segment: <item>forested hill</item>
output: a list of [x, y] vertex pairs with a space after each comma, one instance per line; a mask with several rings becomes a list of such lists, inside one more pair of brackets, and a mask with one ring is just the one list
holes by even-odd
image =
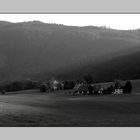
[[38, 21], [18, 23], [13, 23], [1, 21], [0, 24], [0, 81], [9, 80], [14, 80], [30, 78], [41, 79], [47, 79], [51, 77], [56, 77], [60, 79], [78, 79], [83, 77], [83, 75], [89, 74], [93, 75], [95, 81], [99, 81], [106, 80], [104, 81], [112, 80], [118, 78], [140, 78], [140, 54], [140, 30], [134, 30], [124, 31], [120, 30], [108, 29], [103, 27], [87, 26], [85, 27], [67, 26], [55, 24], [48, 24]]

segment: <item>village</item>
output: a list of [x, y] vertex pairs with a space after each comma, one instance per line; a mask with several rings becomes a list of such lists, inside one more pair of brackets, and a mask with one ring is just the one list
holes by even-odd
[[120, 81], [118, 80], [112, 83], [114, 84], [106, 86], [105, 86], [99, 83], [97, 84], [90, 84], [85, 82], [87, 81], [77, 82], [78, 83], [70, 82], [71, 83], [65, 82], [67, 83], [63, 82], [60, 82], [56, 80], [54, 80], [50, 83], [52, 84], [44, 83], [43, 82], [40, 86], [40, 91], [42, 92], [46, 92], [60, 90], [67, 90], [65, 89], [73, 90], [69, 92], [69, 95], [95, 95], [112, 94], [124, 94], [131, 93], [132, 89], [132, 85], [130, 81], [126, 81], [126, 83], [122, 85]]
[[30, 79], [23, 80], [11, 82], [6, 83], [2, 83], [0, 84], [0, 88], [1, 94], [5, 94], [7, 92], [33, 89], [37, 89], [41, 92], [40, 93], [46, 92], [44, 93], [52, 93], [59, 90], [59, 91], [63, 90], [68, 95], [96, 95], [115, 94], [124, 94], [131, 93], [132, 89], [132, 84], [130, 81], [116, 80], [112, 81], [114, 82], [98, 83], [94, 83], [92, 77], [90, 76], [86, 77], [85, 76], [84, 80], [78, 80], [74, 81], [74, 80], [61, 81], [54, 78], [50, 79], [52, 80], [44, 81], [40, 81], [42, 82], [32, 80]]
[[15, 91], [25, 90], [32, 89], [39, 89], [41, 93], [44, 92], [48, 93], [52, 93], [55, 91], [61, 90], [65, 90], [68, 96], [69, 95], [97, 95], [114, 94], [124, 94], [131, 93], [132, 89], [132, 85], [130, 81], [122, 82], [121, 80], [117, 80], [109, 84], [95, 83], [94, 84], [87, 81], [66, 81], [61, 81], [54, 79], [50, 80], [46, 82], [45, 81], [41, 82], [35, 81], [28, 79], [27, 80], [17, 81], [1, 85], [0, 86], [0, 90], [2, 94], [5, 94], [6, 92]]

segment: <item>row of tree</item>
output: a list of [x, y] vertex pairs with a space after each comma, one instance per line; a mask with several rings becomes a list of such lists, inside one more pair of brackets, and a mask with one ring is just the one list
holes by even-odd
[[33, 81], [29, 80], [25, 80], [21, 81], [16, 81], [5, 84], [0, 86], [0, 91], [10, 92], [11, 91], [18, 91], [22, 90], [33, 89], [38, 88], [38, 82]]
[[[29, 80], [21, 80], [23, 81], [18, 81], [7, 83], [9, 84], [5, 84], [1, 86], [0, 85], [0, 89], [1, 93], [3, 91], [9, 92], [10, 91], [16, 91], [30, 89], [40, 88], [40, 91], [43, 92], [48, 91], [46, 90], [51, 89], [51, 84], [50, 86], [51, 81], [49, 84], [41, 84], [40, 82]], [[59, 82], [57, 83], [58, 89], [64, 90], [73, 89], [77, 83], [80, 83], [80, 81], [62, 81], [64, 82]], [[123, 90], [124, 93], [131, 93], [132, 89], [132, 85], [130, 81], [127, 81], [125, 85], [123, 86], [121, 86]], [[86, 75], [83, 77], [84, 81], [83, 79], [82, 83], [91, 84], [93, 83], [93, 79], [91, 75]], [[104, 93], [107, 94], [112, 93], [114, 91], [114, 87], [112, 85], [106, 89], [104, 89]]]

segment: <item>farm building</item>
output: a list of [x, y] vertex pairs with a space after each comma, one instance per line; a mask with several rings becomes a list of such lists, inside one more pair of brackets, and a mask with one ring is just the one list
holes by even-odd
[[81, 94], [89, 94], [94, 93], [93, 88], [90, 84], [83, 84], [81, 85], [76, 85], [74, 89], [76, 93]]
[[76, 84], [74, 88], [73, 88], [76, 92], [78, 89], [81, 85], [82, 84]]

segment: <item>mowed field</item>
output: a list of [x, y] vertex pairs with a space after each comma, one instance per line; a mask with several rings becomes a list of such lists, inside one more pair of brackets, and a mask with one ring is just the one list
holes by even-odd
[[130, 95], [104, 95], [96, 96], [98, 95], [89, 96], [91, 95], [85, 96], [72, 96], [65, 93], [69, 91], [60, 91], [49, 93], [40, 93], [39, 90], [25, 90], [27, 91], [10, 92], [5, 95], [0, 95], [0, 126], [57, 126], [72, 126], [77, 127], [82, 126], [100, 126], [98, 127], [105, 126], [140, 126], [140, 94], [134, 92]]

